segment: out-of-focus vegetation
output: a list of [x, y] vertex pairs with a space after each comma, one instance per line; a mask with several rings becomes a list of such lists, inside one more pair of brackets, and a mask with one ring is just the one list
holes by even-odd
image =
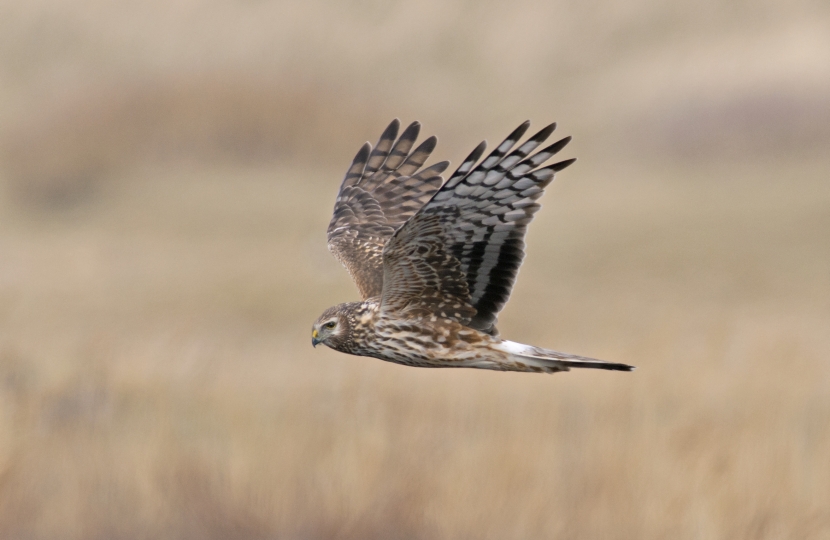
[[[517, 2], [152, 2], [137, 3], [0, 1], [0, 537], [21, 539], [208, 538], [637, 538], [827, 538], [830, 533], [830, 63], [830, 6], [822, 2]], [[563, 155], [580, 161], [557, 177], [528, 236], [528, 257], [499, 327], [506, 338], [639, 366], [633, 374], [575, 372], [553, 376], [407, 368], [310, 347], [310, 323], [330, 304], [358, 298], [348, 276], [326, 252], [324, 232], [338, 183], [353, 153], [397, 115], [441, 137], [434, 159], [458, 161], [484, 137], [494, 142], [528, 117], [538, 126], [554, 119], [574, 140]]]

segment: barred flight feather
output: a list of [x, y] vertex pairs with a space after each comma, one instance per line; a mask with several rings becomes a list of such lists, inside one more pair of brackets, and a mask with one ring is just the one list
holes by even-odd
[[414, 122], [397, 138], [400, 122], [395, 118], [384, 131], [374, 149], [366, 142], [357, 153], [342, 182], [327, 235], [329, 248], [350, 273], [364, 299], [379, 296], [383, 286], [382, 250], [394, 232], [423, 206], [442, 184], [441, 172], [449, 165], [446, 161], [418, 171], [434, 149], [437, 141], [434, 137], [430, 137], [410, 153], [420, 131], [420, 123]]
[[[529, 127], [529, 122], [524, 122], [476, 167], [475, 164], [484, 152], [484, 143], [480, 144], [461, 165], [448, 181], [418, 213], [404, 225], [386, 246], [384, 254], [389, 291], [384, 291], [382, 306], [402, 304], [392, 299], [392, 290], [398, 291], [396, 265], [404, 264], [400, 251], [423, 230], [421, 239], [441, 244], [440, 249], [457, 260], [458, 264], [430, 267], [422, 281], [432, 283], [437, 275], [454, 284], [462, 274], [467, 286], [465, 303], [475, 314], [458, 321], [480, 331], [494, 334], [497, 315], [508, 299], [524, 254], [526, 228], [540, 207], [536, 201], [553, 178], [555, 172], [574, 162], [570, 160], [546, 167], [537, 168], [563, 148], [570, 140], [569, 136], [528, 157], [555, 131], [556, 124], [548, 125], [511, 152]], [[410, 282], [407, 289], [414, 297], [427, 299], [441, 293], [439, 280], [439, 290], [434, 291], [424, 286], [414, 291]], [[430, 224], [435, 215], [441, 216], [443, 227], [439, 235]], [[405, 302], [412, 310], [416, 302]], [[417, 309], [429, 309], [426, 305]]]

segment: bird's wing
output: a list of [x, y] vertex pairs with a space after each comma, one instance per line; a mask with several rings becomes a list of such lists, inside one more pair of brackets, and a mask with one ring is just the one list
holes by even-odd
[[470, 154], [452, 176], [419, 211], [396, 232], [383, 251], [384, 274], [382, 308], [408, 314], [444, 316], [483, 332], [495, 333], [496, 316], [508, 299], [524, 254], [526, 228], [540, 207], [537, 201], [556, 173], [573, 163], [572, 159], [540, 167], [571, 140], [568, 136], [530, 156], [554, 131], [555, 124], [549, 125], [511, 152], [531, 124], [526, 122], [515, 130], [486, 158], [476, 166], [487, 145], [483, 142]]
[[382, 250], [397, 229], [410, 218], [429, 200], [442, 184], [443, 179], [440, 175], [448, 165], [448, 161], [420, 169], [435, 147], [437, 139], [432, 136], [411, 151], [421, 129], [418, 122], [411, 123], [398, 138], [400, 123], [396, 118], [384, 131], [374, 149], [368, 142], [363, 145], [355, 157], [341, 185], [327, 233], [329, 249], [350, 273], [364, 299], [381, 295], [383, 280]]

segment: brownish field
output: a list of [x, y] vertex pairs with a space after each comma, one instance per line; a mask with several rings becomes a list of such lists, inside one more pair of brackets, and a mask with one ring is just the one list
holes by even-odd
[[[640, 0], [621, 10], [560, 3], [506, 8], [453, 4], [308, 3], [302, 10], [264, 3], [150, 2], [138, 9], [84, 0], [71, 13], [52, 0], [0, 4], [0, 538], [7, 539], [729, 539], [830, 539], [830, 128], [830, 9], [815, 2], [726, 8], [717, 2], [663, 4]], [[528, 237], [529, 254], [499, 327], [509, 339], [639, 366], [635, 373], [573, 372], [554, 376], [408, 368], [310, 347], [310, 325], [325, 307], [358, 296], [346, 273], [326, 251], [324, 233], [337, 184], [353, 152], [395, 115], [424, 121], [426, 132], [442, 136], [435, 158], [457, 162], [484, 136], [492, 142], [523, 120], [559, 120], [562, 133], [577, 136], [564, 155], [581, 159], [553, 183]]]

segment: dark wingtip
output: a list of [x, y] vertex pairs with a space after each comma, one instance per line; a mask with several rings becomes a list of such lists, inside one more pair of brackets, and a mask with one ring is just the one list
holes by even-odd
[[450, 166], [450, 161], [443, 161], [435, 164], [429, 167], [429, 170], [436, 173], [436, 174], [440, 174], [446, 170]]
[[400, 121], [398, 118], [394, 118], [382, 133], [380, 137], [380, 141], [389, 139], [393, 140], [397, 138], [397, 136], [400, 126]]
[[483, 139], [479, 144], [470, 154], [465, 160], [465, 162], [470, 161], [478, 161], [483, 154], [486, 150], [487, 146], [487, 141]]
[[566, 168], [576, 162], [576, 157], [571, 159], [566, 160], [550, 165], [548, 168], [552, 169], [553, 171], [558, 172]]
[[506, 139], [506, 140], [510, 140], [517, 141], [522, 137], [529, 128], [531, 124], [530, 120], [526, 120], [510, 133]]
[[566, 146], [571, 142], [572, 138], [571, 136], [567, 136], [552, 144], [543, 150], [542, 152], [550, 153], [551, 156], [556, 154], [562, 150]]
[[555, 122], [550, 124], [541, 130], [535, 135], [530, 139], [533, 140], [539, 141], [541, 142], [545, 140], [555, 131], [557, 125]]
[[407, 127], [401, 135], [400, 139], [410, 139], [414, 141], [418, 136], [421, 126], [420, 122], [415, 121], [410, 124]]
[[424, 140], [419, 146], [416, 150], [416, 152], [421, 151], [425, 152], [430, 153], [434, 150], [436, 146], [438, 141], [437, 137], [433, 135]]
[[353, 160], [353, 163], [357, 163], [362, 161], [366, 161], [372, 149], [372, 144], [367, 140], [361, 147], [358, 151]]
[[451, 179], [456, 179], [467, 175], [471, 171], [485, 151], [487, 146], [486, 141], [482, 141], [462, 162], [458, 169], [452, 175]]

